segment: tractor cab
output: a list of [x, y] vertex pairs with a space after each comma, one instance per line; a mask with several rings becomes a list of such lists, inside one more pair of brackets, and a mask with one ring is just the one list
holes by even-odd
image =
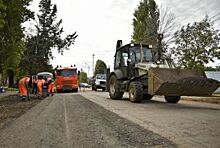
[[128, 44], [122, 47], [119, 47], [116, 51], [114, 65], [114, 69], [122, 72], [124, 74], [122, 74], [124, 78], [129, 78], [134, 77], [139, 75], [139, 73], [137, 67], [142, 64], [139, 63], [148, 64], [153, 64], [154, 62], [153, 54], [151, 45], [137, 44]]

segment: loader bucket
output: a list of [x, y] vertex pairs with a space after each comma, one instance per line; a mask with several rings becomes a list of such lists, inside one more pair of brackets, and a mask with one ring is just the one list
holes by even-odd
[[154, 95], [176, 96], [205, 96], [210, 95], [220, 86], [220, 82], [216, 80], [212, 79], [206, 77], [205, 73], [201, 71], [190, 70], [186, 69], [178, 69], [158, 68], [151, 68], [149, 69], [148, 78], [148, 90], [149, 94]]

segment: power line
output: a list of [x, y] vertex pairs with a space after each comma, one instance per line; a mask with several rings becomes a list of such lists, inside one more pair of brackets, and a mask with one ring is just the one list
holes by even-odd
[[212, 19], [218, 16], [219, 14], [220, 16], [220, 12], [218, 12], [218, 13], [211, 17], [209, 18]]
[[220, 17], [216, 19], [211, 22], [215, 22], [220, 19]]

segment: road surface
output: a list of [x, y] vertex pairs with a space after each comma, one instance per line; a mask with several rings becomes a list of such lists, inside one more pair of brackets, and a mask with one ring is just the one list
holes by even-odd
[[23, 148], [28, 147], [48, 147], [67, 148], [74, 147], [79, 148], [83, 147], [87, 148], [94, 147], [144, 147], [211, 147], [216, 148], [220, 147], [220, 105], [186, 101], [181, 101], [177, 104], [169, 104], [165, 102], [159, 97], [155, 97], [151, 100], [138, 104], [132, 103], [126, 99], [126, 94], [124, 100], [113, 100], [109, 99], [108, 93], [99, 91], [95, 92], [86, 90], [86, 92], [74, 93], [67, 93], [57, 94], [53, 97], [49, 97], [41, 102], [29, 111], [6, 127], [0, 130], [0, 147], [18, 147]]
[[38, 104], [28, 112], [0, 131], [0, 148], [37, 148], [42, 147], [49, 148], [47, 147], [58, 148], [102, 148], [106, 147], [112, 148], [119, 147], [176, 147], [175, 143], [157, 134], [121, 117], [86, 99], [80, 95], [68, 93], [69, 94], [58, 94], [53, 97], [49, 97]]
[[135, 104], [128, 101], [128, 96], [126, 93], [123, 100], [111, 100], [107, 92], [102, 92], [100, 91], [95, 93], [90, 91], [81, 94], [90, 100], [119, 115], [122, 117], [134, 122], [140, 125], [146, 129], [150, 130], [163, 136], [177, 144], [180, 147], [195, 147], [199, 148], [204, 147], [220, 148], [220, 105], [201, 102], [183, 101], [182, 100], [177, 104], [169, 104], [164, 101], [163, 97], [155, 97], [151, 100], [145, 101], [139, 104]]

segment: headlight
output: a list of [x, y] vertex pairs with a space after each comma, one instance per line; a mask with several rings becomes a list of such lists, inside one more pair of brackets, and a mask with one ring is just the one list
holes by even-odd
[[95, 81], [96, 86], [97, 85], [100, 85], [100, 81]]

